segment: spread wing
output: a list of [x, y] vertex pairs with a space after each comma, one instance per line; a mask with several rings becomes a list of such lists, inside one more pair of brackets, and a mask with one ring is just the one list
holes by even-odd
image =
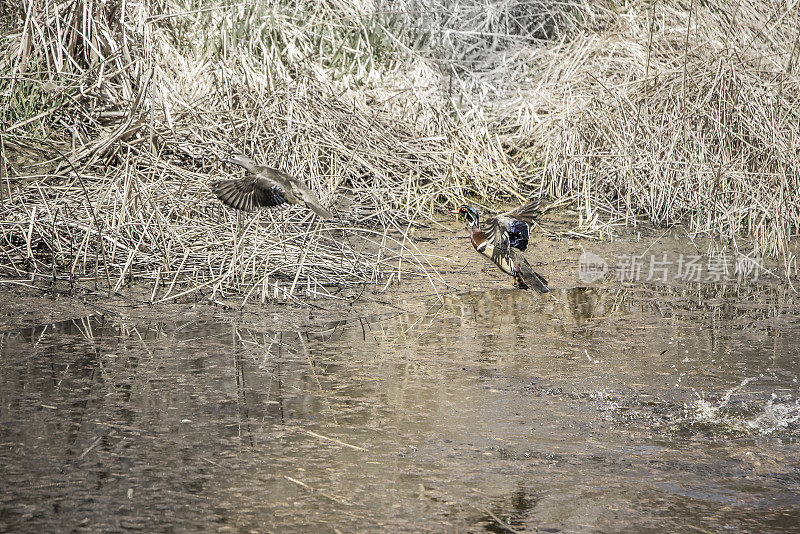
[[[482, 229], [487, 240], [496, 247], [514, 247], [524, 250], [527, 245], [528, 235], [528, 228], [524, 225], [529, 225], [542, 211], [538, 209], [541, 204], [541, 199], [537, 198], [530, 201], [515, 209], [485, 220], [485, 225]], [[515, 233], [510, 237], [509, 232]]]
[[487, 241], [496, 248], [507, 250], [510, 246], [510, 240], [508, 232], [508, 227], [504, 223], [502, 217], [498, 216], [486, 220], [484, 228], [482, 230]]
[[330, 211], [323, 207], [314, 193], [304, 184], [299, 180], [282, 171], [273, 168], [250, 165], [250, 170], [256, 172], [241, 179], [222, 180], [212, 184], [212, 191], [222, 202], [236, 209], [247, 211], [253, 211], [260, 207], [273, 207], [285, 204], [304, 204], [318, 215], [325, 219], [329, 219], [333, 217]]
[[540, 207], [542, 202], [541, 198], [538, 198], [531, 200], [515, 209], [501, 215], [516, 219], [517, 219], [529, 224], [538, 217], [541, 213]]
[[212, 191], [222, 202], [236, 209], [247, 211], [253, 211], [260, 207], [274, 207], [287, 203], [283, 189], [275, 182], [261, 174], [257, 176], [249, 175], [241, 179], [232, 179], [219, 181], [212, 184]]

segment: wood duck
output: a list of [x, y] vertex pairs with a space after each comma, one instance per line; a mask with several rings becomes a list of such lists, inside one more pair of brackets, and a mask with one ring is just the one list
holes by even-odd
[[542, 294], [549, 291], [547, 281], [532, 269], [522, 253], [527, 248], [529, 232], [529, 224], [538, 214], [539, 201], [535, 200], [526, 204], [515, 210], [489, 218], [485, 228], [480, 228], [478, 212], [473, 206], [463, 205], [453, 212], [458, 215], [459, 219], [465, 221], [470, 231], [472, 245], [478, 252], [514, 278], [514, 286], [523, 289], [531, 287]]
[[219, 200], [225, 204], [239, 210], [248, 211], [253, 211], [260, 207], [274, 207], [286, 204], [303, 204], [325, 220], [333, 217], [330, 211], [323, 207], [315, 194], [303, 183], [298, 179], [277, 169], [256, 165], [253, 160], [242, 154], [235, 154], [225, 162], [241, 166], [250, 173], [241, 179], [231, 179], [218, 181], [212, 184], [212, 190]]
[[497, 232], [507, 232], [510, 244], [510, 246], [524, 252], [527, 248], [529, 237], [529, 229], [530, 225], [541, 213], [540, 207], [541, 203], [541, 199], [534, 199], [511, 211], [493, 216], [486, 220], [483, 230], [488, 240], [493, 240]]

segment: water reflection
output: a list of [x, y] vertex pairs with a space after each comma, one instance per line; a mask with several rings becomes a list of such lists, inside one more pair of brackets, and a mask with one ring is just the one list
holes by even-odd
[[0, 530], [116, 529], [177, 530], [429, 530], [610, 530], [749, 529], [766, 520], [774, 531], [791, 531], [800, 519], [800, 469], [793, 460], [799, 451], [798, 362], [791, 351], [800, 339], [794, 299], [780, 288], [679, 288], [636, 290], [574, 289], [543, 297], [513, 289], [452, 294], [419, 315], [326, 324], [311, 331], [274, 331], [208, 322], [134, 324], [96, 316], [0, 336], [0, 475], [6, 487], [0, 502]]

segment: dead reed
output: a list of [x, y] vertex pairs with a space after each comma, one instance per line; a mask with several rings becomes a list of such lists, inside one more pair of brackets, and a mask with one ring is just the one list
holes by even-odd
[[[0, 217], [4, 277], [30, 281], [94, 279], [97, 285], [116, 292], [134, 280], [152, 285], [152, 302], [193, 294], [241, 296], [243, 300], [327, 296], [366, 283], [421, 276], [433, 283], [441, 280], [407, 235], [413, 221], [430, 218], [436, 206], [468, 194], [515, 195], [514, 169], [493, 139], [475, 143], [475, 125], [456, 125], [451, 110], [423, 102], [414, 109], [398, 110], [398, 94], [371, 87], [360, 93], [338, 91], [330, 79], [334, 74], [369, 80], [379, 46], [397, 47], [380, 24], [355, 12], [322, 10], [309, 2], [304, 13], [261, 5], [208, 3], [208, 9], [190, 10], [178, 3], [61, 3], [50, 0], [27, 0], [9, 19], [21, 23], [4, 34], [3, 85], [3, 192]], [[244, 151], [260, 161], [304, 177], [337, 212], [337, 222], [318, 224], [303, 210], [240, 215], [221, 206], [208, 191], [210, 182], [229, 173], [217, 162], [232, 151]], [[333, 45], [340, 49], [327, 69], [301, 59]], [[24, 94], [40, 94], [45, 113], [19, 106]]]
[[[609, 235], [617, 224], [636, 224], [643, 218], [659, 224], [685, 223], [689, 232], [717, 235], [736, 245], [795, 262], [790, 244], [800, 225], [799, 25], [796, 4], [766, 1], [709, 3], [692, 1], [600, 2], [406, 0], [388, 9], [380, 2], [250, 2], [162, 0], [155, 2], [26, 0], [0, 8], [0, 177], [0, 277], [34, 281], [92, 279], [113, 292], [134, 281], [152, 283], [152, 302], [189, 294], [239, 295], [243, 300], [332, 296], [341, 288], [410, 276], [423, 276], [435, 285], [438, 277], [408, 236], [410, 226], [433, 218], [435, 211], [465, 201], [520, 200], [535, 193], [575, 202], [583, 220], [573, 235]], [[208, 191], [210, 182], [229, 173], [217, 160], [234, 149], [303, 177], [338, 214], [338, 222], [318, 224], [301, 210], [240, 216], [220, 206]]]
[[491, 110], [494, 126], [541, 190], [551, 196], [575, 195], [584, 220], [650, 221], [660, 225], [685, 224], [689, 233], [717, 236], [733, 247], [783, 259], [790, 273], [797, 270], [794, 242], [800, 228], [800, 76], [797, 65], [800, 54], [800, 18], [796, 3], [750, 2], [701, 2], [692, 0], [618, 3], [581, 2], [572, 13], [562, 10], [563, 28], [572, 28], [569, 37], [545, 46], [527, 43], [507, 47], [503, 56], [488, 54], [479, 68], [483, 74], [471, 80], [465, 91], [477, 96], [491, 91], [494, 97], [482, 100]]

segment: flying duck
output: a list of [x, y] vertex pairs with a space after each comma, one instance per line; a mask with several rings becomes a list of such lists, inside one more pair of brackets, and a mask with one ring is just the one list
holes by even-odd
[[321, 205], [316, 195], [300, 180], [280, 170], [264, 166], [256, 165], [252, 159], [242, 154], [234, 154], [226, 162], [240, 166], [247, 170], [249, 174], [242, 178], [217, 181], [210, 187], [217, 198], [225, 204], [239, 210], [248, 211], [253, 211], [260, 207], [277, 207], [288, 203], [298, 205], [303, 204], [325, 220], [333, 217], [330, 211]]
[[541, 293], [549, 292], [547, 281], [532, 269], [522, 253], [527, 248], [530, 222], [540, 213], [538, 209], [540, 201], [534, 200], [510, 212], [497, 215], [486, 220], [487, 226], [481, 229], [478, 212], [473, 206], [463, 205], [453, 212], [458, 215], [459, 220], [464, 220], [470, 232], [472, 245], [478, 252], [514, 278], [514, 286], [523, 289], [532, 288]]

